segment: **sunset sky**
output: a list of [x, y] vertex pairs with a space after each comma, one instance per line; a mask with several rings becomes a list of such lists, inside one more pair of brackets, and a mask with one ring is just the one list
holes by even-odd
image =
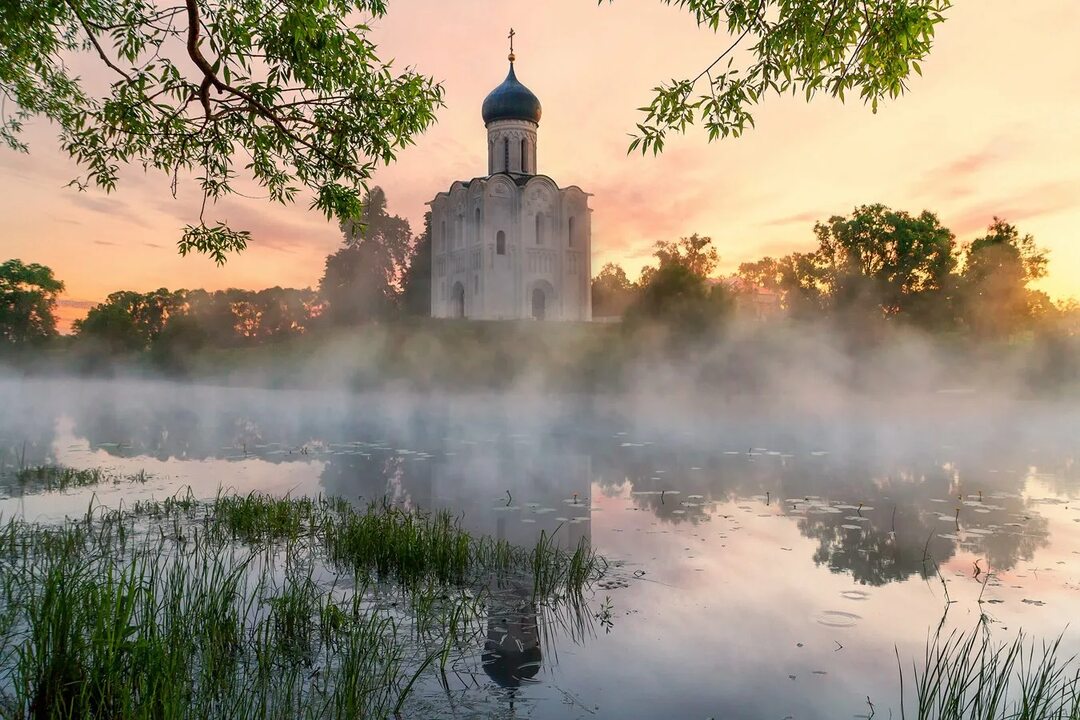
[[[427, 201], [455, 180], [482, 175], [487, 168], [480, 102], [506, 75], [506, 33], [516, 28], [517, 75], [543, 102], [538, 159], [539, 171], [592, 193], [594, 273], [608, 260], [623, 263], [632, 278], [649, 259], [653, 243], [697, 232], [714, 238], [727, 273], [743, 261], [811, 248], [813, 222], [873, 201], [914, 212], [929, 208], [965, 242], [978, 235], [997, 213], [1050, 249], [1050, 274], [1039, 286], [1056, 298], [1080, 296], [1080, 7], [1076, 0], [959, 0], [940, 31], [922, 78], [913, 78], [909, 94], [874, 113], [857, 102], [770, 98], [755, 111], [757, 127], [741, 138], [708, 144], [700, 130], [673, 141], [661, 157], [626, 155], [628, 137], [654, 85], [667, 78], [695, 74], [714, 58], [726, 39], [696, 27], [690, 14], [652, 0], [543, 0], [394, 0], [373, 33], [384, 57], [434, 76], [445, 84], [446, 104], [437, 124], [373, 179], [387, 191], [391, 212], [406, 216], [419, 232]], [[307, 208], [308, 198], [289, 208], [238, 197], [207, 214], [254, 233], [249, 249], [220, 268], [204, 257], [179, 258], [174, 247], [183, 225], [198, 218], [198, 191], [189, 181], [172, 200], [167, 177], [131, 169], [113, 195], [64, 187], [79, 172], [56, 148], [53, 130], [39, 120], [28, 131], [29, 156], [0, 149], [0, 260], [10, 257], [50, 265], [67, 286], [62, 315], [68, 320], [84, 313], [87, 305], [118, 289], [308, 286], [318, 283], [325, 255], [340, 244], [338, 228]]]

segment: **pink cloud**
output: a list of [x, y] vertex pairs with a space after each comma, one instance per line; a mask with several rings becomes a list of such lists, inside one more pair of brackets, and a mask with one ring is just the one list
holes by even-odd
[[1015, 158], [1023, 142], [1023, 128], [1012, 127], [996, 135], [978, 150], [961, 155], [927, 172], [913, 188], [913, 194], [920, 197], [930, 197], [937, 201], [962, 198], [969, 196], [977, 191], [980, 185], [994, 168]]
[[1078, 205], [1077, 199], [1080, 194], [1080, 182], [1067, 183], [1058, 182], [1044, 184], [1020, 193], [991, 201], [983, 201], [969, 206], [948, 218], [947, 224], [960, 236], [968, 235], [985, 229], [996, 215], [1013, 223], [1055, 213]]
[[779, 226], [795, 224], [805, 224], [810, 225], [819, 220], [825, 219], [827, 214], [816, 211], [807, 211], [782, 217], [762, 223], [764, 227], [775, 226]]

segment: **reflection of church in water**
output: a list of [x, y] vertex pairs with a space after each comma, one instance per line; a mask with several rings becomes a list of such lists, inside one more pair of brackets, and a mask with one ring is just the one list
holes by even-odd
[[430, 203], [433, 245], [431, 314], [433, 318], [591, 320], [591, 221], [588, 194], [576, 186], [562, 188], [538, 170], [538, 129], [542, 107], [537, 97], [516, 78], [511, 30], [510, 70], [505, 80], [487, 96], [481, 111], [488, 135], [488, 175], [453, 183], [448, 192], [439, 193]]
[[[462, 524], [472, 532], [526, 547], [534, 546], [543, 532], [568, 551], [591, 539], [591, 500], [592, 462], [588, 455], [571, 451], [550, 441], [506, 442], [505, 437], [496, 443], [482, 442], [458, 447], [453, 454], [432, 463], [428, 501], [434, 507], [446, 507], [462, 514]], [[519, 687], [537, 679], [543, 665], [542, 622], [530, 581], [520, 579], [489, 588], [486, 635], [481, 660], [483, 671], [496, 685], [506, 690], [512, 709]]]

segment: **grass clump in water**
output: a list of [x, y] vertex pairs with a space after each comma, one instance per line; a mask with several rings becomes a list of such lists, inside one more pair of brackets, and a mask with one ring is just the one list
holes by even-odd
[[209, 523], [215, 531], [227, 533], [233, 539], [254, 544], [263, 544], [309, 537], [317, 533], [316, 523], [323, 519], [317, 516], [326, 503], [305, 497], [295, 498], [279, 498], [264, 494], [252, 493], [244, 496], [230, 495], [219, 495], [207, 509]]
[[413, 590], [431, 581], [443, 585], [462, 585], [495, 575], [532, 575], [536, 594], [580, 593], [606, 566], [586, 542], [571, 551], [560, 546], [555, 535], [545, 533], [531, 550], [487, 537], [473, 537], [448, 511], [430, 513], [398, 507], [382, 502], [359, 508], [339, 498], [279, 498], [254, 492], [245, 496], [221, 495], [206, 507], [205, 528], [213, 535], [264, 547], [299, 542], [317, 546], [330, 563], [361, 578], [382, 582], [395, 582]]
[[37, 466], [25, 467], [15, 471], [12, 477], [14, 486], [21, 492], [43, 492], [58, 491], [95, 486], [105, 483], [119, 484], [125, 482], [145, 484], [150, 476], [143, 471], [127, 476], [120, 475], [98, 468], [76, 469], [63, 466], [46, 464]]

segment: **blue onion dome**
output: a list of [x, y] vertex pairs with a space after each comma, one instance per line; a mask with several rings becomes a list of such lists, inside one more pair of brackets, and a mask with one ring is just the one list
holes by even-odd
[[538, 124], [542, 113], [541, 103], [537, 97], [516, 79], [513, 62], [511, 61], [509, 73], [504, 82], [494, 89], [485, 99], [482, 106], [482, 115], [485, 125], [497, 120], [524, 120]]

